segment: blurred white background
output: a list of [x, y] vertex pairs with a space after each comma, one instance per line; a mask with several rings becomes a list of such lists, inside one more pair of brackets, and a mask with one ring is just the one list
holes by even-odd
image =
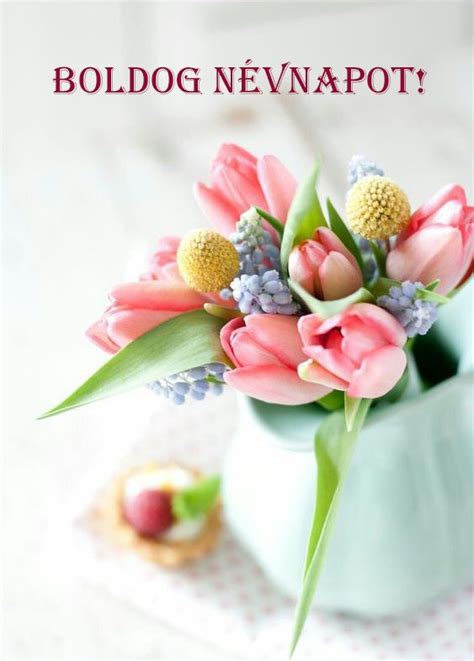
[[[407, 191], [414, 207], [443, 184], [454, 180], [469, 188], [472, 180], [472, 4], [468, 2], [329, 2], [294, 3], [109, 2], [3, 3], [3, 82], [4, 198], [3, 251], [4, 281], [4, 656], [19, 658], [119, 658], [219, 657], [224, 653], [161, 625], [77, 580], [67, 558], [43, 553], [45, 544], [62, 535], [58, 507], [72, 498], [86, 471], [118, 459], [133, 440], [138, 422], [146, 415], [151, 400], [140, 392], [40, 423], [33, 418], [59, 400], [103, 361], [104, 356], [83, 338], [83, 331], [102, 311], [109, 286], [122, 279], [132, 255], [164, 233], [178, 233], [206, 223], [192, 199], [191, 182], [206, 179], [211, 159], [221, 141], [234, 141], [256, 153], [275, 153], [300, 177], [317, 151], [323, 154], [325, 168], [320, 187], [342, 207], [345, 191], [346, 163], [351, 154], [363, 152], [378, 162]], [[362, 91], [354, 96], [185, 96], [181, 94], [121, 96], [52, 95], [53, 68], [61, 66], [157, 67], [240, 65], [250, 56], [256, 64], [277, 66], [287, 60], [299, 66], [414, 66], [426, 69], [425, 95], [374, 95]], [[218, 405], [232, 407], [232, 394]]]

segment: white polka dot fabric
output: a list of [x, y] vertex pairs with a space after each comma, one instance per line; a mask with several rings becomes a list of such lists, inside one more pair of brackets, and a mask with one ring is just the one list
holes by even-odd
[[[294, 602], [278, 593], [249, 555], [241, 549], [229, 530], [225, 529], [218, 547], [213, 553], [190, 566], [176, 571], [164, 570], [130, 554], [111, 548], [90, 530], [86, 511], [108, 479], [109, 468], [100, 470], [88, 484], [75, 507], [72, 546], [77, 559], [75, 565], [86, 578], [171, 626], [219, 646], [231, 656], [268, 659], [286, 658], [294, 607]], [[353, 659], [466, 660], [474, 657], [472, 609], [473, 586], [466, 586], [423, 611], [404, 619], [373, 621], [362, 621], [346, 616], [325, 613], [315, 609], [310, 616], [294, 659]], [[160, 401], [154, 404], [149, 423], [122, 466], [136, 465], [152, 459], [181, 461], [209, 471], [218, 471], [225, 448], [225, 442], [235, 423], [235, 399], [229, 393], [218, 401], [191, 404], [179, 409]]]

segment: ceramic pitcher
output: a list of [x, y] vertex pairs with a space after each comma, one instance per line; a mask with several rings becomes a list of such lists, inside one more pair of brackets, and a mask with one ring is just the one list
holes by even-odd
[[[410, 384], [403, 398], [397, 403], [375, 408], [371, 411], [356, 445], [341, 499], [335, 527], [316, 595], [315, 605], [332, 610], [373, 617], [403, 614], [423, 605], [470, 580], [473, 572], [473, 406], [472, 286], [461, 291], [451, 303], [441, 309], [436, 331], [439, 352], [430, 348], [429, 361], [441, 360], [441, 350], [450, 354], [455, 364], [453, 375], [432, 387], [423, 389], [412, 364]], [[281, 591], [295, 598], [299, 593], [307, 540], [314, 507], [317, 475], [313, 452], [313, 440], [316, 428], [327, 413], [315, 405], [292, 407], [276, 406], [241, 397], [239, 409], [239, 427], [229, 449], [224, 472], [223, 496], [227, 519], [236, 536]]]

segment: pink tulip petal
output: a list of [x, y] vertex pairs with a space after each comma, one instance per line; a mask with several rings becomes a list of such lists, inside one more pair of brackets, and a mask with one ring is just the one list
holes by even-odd
[[363, 361], [359, 369], [355, 371], [351, 380], [347, 392], [350, 397], [376, 398], [383, 396], [393, 388], [401, 377], [406, 366], [406, 356], [403, 350], [398, 347], [392, 346], [385, 346], [369, 354]]
[[226, 354], [230, 359], [235, 366], [239, 366], [239, 363], [233, 351], [231, 344], [231, 340], [236, 330], [245, 327], [244, 318], [239, 317], [229, 321], [229, 322], [222, 327], [220, 334], [220, 341], [223, 349]]
[[466, 198], [464, 190], [462, 187], [456, 184], [448, 184], [439, 190], [426, 202], [418, 209], [414, 213], [411, 217], [409, 231], [411, 232], [416, 231], [420, 222], [435, 212], [447, 202], [451, 200], [458, 200], [464, 207], [466, 204]]
[[388, 343], [403, 347], [407, 338], [404, 330], [400, 323], [395, 318], [392, 314], [376, 305], [369, 303], [358, 303], [349, 307], [344, 314], [346, 319], [352, 316], [355, 316], [384, 336]]
[[184, 284], [184, 281], [180, 273], [177, 263], [171, 263], [166, 265], [161, 268], [161, 272], [160, 274], [164, 280], [168, 282], [172, 282]]
[[169, 236], [160, 237], [158, 241], [156, 252], [155, 254], [167, 253], [169, 255], [173, 255], [175, 256], [181, 241], [181, 238], [176, 236], [171, 235]]
[[178, 315], [180, 312], [163, 310], [158, 311], [154, 310], [136, 308], [132, 310], [120, 310], [111, 314], [108, 320], [108, 334], [112, 342], [117, 346], [122, 347], [164, 322]]
[[237, 170], [224, 164], [218, 164], [215, 169], [213, 176], [213, 188], [218, 190], [227, 199], [231, 200], [233, 204], [239, 210], [239, 215], [253, 206], [266, 208], [266, 204], [262, 189], [256, 177], [248, 177], [244, 175]]
[[365, 323], [357, 318], [355, 318], [341, 328], [341, 332], [343, 337], [341, 348], [345, 355], [346, 355], [357, 364], [360, 365], [365, 356], [377, 349], [387, 345], [387, 341], [382, 333], [376, 328]]
[[111, 299], [122, 305], [158, 310], [162, 309], [181, 312], [201, 308], [205, 299], [203, 296], [186, 285], [173, 282], [164, 282], [155, 280], [129, 283], [118, 285], [112, 290], [110, 295]]
[[225, 198], [219, 193], [209, 188], [201, 183], [196, 183], [193, 188], [194, 194], [197, 202], [204, 214], [217, 231], [221, 233], [226, 237], [235, 231], [235, 227], [240, 215], [239, 209], [230, 201]]
[[250, 331], [253, 338], [266, 349], [274, 355], [284, 364], [290, 367], [294, 368], [307, 357], [303, 354], [301, 339], [298, 332], [298, 321], [296, 317], [282, 315], [262, 314], [253, 314], [245, 317], [245, 322], [247, 327]]
[[329, 388], [303, 381], [299, 378], [295, 370], [284, 367], [272, 365], [263, 366], [239, 368], [225, 373], [224, 378], [227, 384], [239, 391], [249, 396], [269, 403], [285, 405], [298, 405], [313, 402], [331, 392]]
[[116, 353], [121, 347], [113, 342], [108, 335], [107, 330], [107, 324], [106, 319], [102, 318], [89, 327], [86, 332], [86, 337], [100, 348], [108, 353]]
[[231, 162], [234, 160], [242, 161], [250, 165], [256, 166], [257, 162], [257, 158], [252, 154], [243, 148], [233, 143], [222, 143], [219, 148], [214, 162]]
[[299, 284], [309, 293], [313, 295], [315, 294], [314, 270], [308, 262], [304, 253], [298, 248], [296, 248], [290, 253], [288, 265], [288, 270], [290, 278]]
[[326, 340], [325, 345], [327, 349], [335, 349], [341, 352], [342, 348], [342, 342], [343, 338], [339, 329], [333, 329], [328, 335]]
[[304, 345], [321, 344], [324, 340], [323, 335], [329, 333], [333, 328], [337, 328], [340, 324], [344, 315], [342, 314], [335, 315], [327, 320], [322, 320], [317, 314], [313, 313], [299, 318], [298, 329]]
[[347, 390], [349, 383], [341, 379], [325, 369], [319, 364], [310, 359], [300, 364], [297, 371], [300, 378], [306, 381], [322, 385], [332, 389], [343, 390]]
[[333, 349], [326, 349], [321, 346], [313, 345], [315, 346], [304, 346], [304, 353], [331, 373], [340, 378], [346, 381], [350, 381], [353, 373], [357, 366], [350, 358], [346, 356], [340, 351]]
[[257, 167], [258, 177], [267, 203], [264, 208], [283, 223], [285, 223], [289, 209], [297, 188], [297, 183], [294, 177], [280, 161], [279, 159], [271, 155], [266, 155], [258, 160]]
[[362, 276], [360, 269], [348, 260], [345, 255], [338, 252], [330, 252], [322, 264], [319, 270], [319, 276], [324, 300], [336, 300], [342, 298], [351, 294], [361, 287], [363, 283]]
[[387, 276], [401, 281], [405, 280], [420, 281], [426, 285], [439, 277], [441, 281], [436, 291], [443, 295], [449, 292], [459, 281], [463, 275], [464, 260], [462, 234], [459, 229], [444, 225], [435, 225], [421, 229], [394, 248], [389, 254], [387, 260]]
[[474, 225], [472, 221], [464, 227], [464, 240], [463, 259], [461, 263], [459, 271], [463, 274], [457, 282], [455, 286], [459, 285], [473, 269], [474, 263], [473, 264], [474, 256]]
[[328, 251], [319, 243], [315, 240], [309, 239], [300, 244], [298, 247], [304, 255], [313, 269], [318, 270], [328, 255]]
[[359, 271], [360, 271], [359, 267], [355, 258], [338, 237], [332, 230], [326, 227], [321, 227], [316, 230], [315, 237], [327, 251], [327, 253], [334, 252], [344, 255], [351, 264]]
[[440, 225], [445, 225], [457, 227], [463, 222], [464, 216], [464, 207], [458, 200], [451, 200], [447, 202], [423, 222], [422, 226], [423, 230], [430, 226], [439, 224]]
[[233, 353], [237, 360], [237, 364], [246, 367], [274, 364], [272, 365], [283, 365], [273, 352], [267, 350], [253, 338], [252, 334], [248, 328], [239, 328], [232, 333], [231, 342]]

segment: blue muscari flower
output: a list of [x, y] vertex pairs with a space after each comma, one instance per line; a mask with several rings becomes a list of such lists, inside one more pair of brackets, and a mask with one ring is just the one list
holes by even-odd
[[253, 207], [242, 215], [236, 227], [237, 231], [229, 237], [240, 255], [240, 269], [239, 276], [232, 281], [229, 287], [220, 292], [221, 297], [227, 300], [233, 298], [237, 303], [240, 309], [244, 314], [257, 313], [267, 313], [293, 315], [299, 310], [298, 304], [294, 302], [289, 288], [283, 281], [281, 275], [280, 250], [273, 242], [271, 234], [263, 229], [261, 218]]
[[[175, 404], [180, 405], [184, 403], [187, 397], [197, 400], [203, 400], [209, 392], [219, 396], [223, 390], [223, 381], [222, 377], [227, 368], [223, 363], [210, 363], [203, 366], [191, 369], [150, 383], [149, 387], [152, 391], [169, 399]], [[208, 377], [212, 377], [211, 382]]]
[[271, 234], [263, 229], [262, 222], [256, 210], [252, 207], [242, 215], [236, 226], [236, 232], [229, 237], [240, 256], [240, 274], [252, 275], [255, 274], [261, 275], [266, 271], [270, 269], [280, 270], [280, 253], [279, 249], [273, 242]]
[[377, 304], [387, 310], [394, 315], [404, 328], [408, 337], [413, 337], [416, 335], [425, 335], [436, 320], [438, 315], [437, 305], [430, 301], [416, 298], [417, 291], [423, 287], [422, 283], [418, 282], [404, 281], [399, 288], [394, 286], [389, 289], [388, 295], [381, 296], [377, 300]]
[[378, 175], [383, 176], [384, 172], [375, 162], [371, 161], [362, 155], [355, 155], [350, 158], [348, 169], [348, 182], [350, 187], [354, 185], [359, 179], [369, 175]]
[[232, 281], [229, 289], [221, 292], [221, 296], [229, 298], [233, 297], [238, 304], [239, 308], [244, 314], [259, 313], [265, 313], [289, 315], [295, 315], [299, 309], [298, 304], [294, 302], [289, 288], [282, 280], [280, 274], [277, 270], [267, 270], [261, 275], [255, 274], [251, 275], [243, 274]]

